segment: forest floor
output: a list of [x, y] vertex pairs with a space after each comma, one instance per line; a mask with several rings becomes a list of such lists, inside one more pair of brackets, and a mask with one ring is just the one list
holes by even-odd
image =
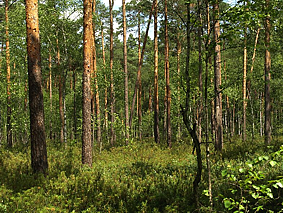
[[[174, 143], [172, 150], [161, 145], [157, 145], [152, 141], [134, 142], [127, 146], [122, 146], [114, 148], [105, 148], [100, 154], [98, 150], [94, 151], [93, 168], [81, 168], [81, 144], [77, 143], [69, 144], [67, 148], [56, 145], [48, 141], [48, 150], [49, 172], [46, 177], [32, 174], [30, 166], [30, 150], [28, 146], [15, 146], [11, 151], [1, 146], [0, 151], [0, 212], [134, 212], [193, 212], [197, 210], [201, 212], [283, 212], [283, 145], [283, 138], [273, 140], [271, 145], [266, 147], [261, 139], [248, 141], [244, 145], [240, 140], [234, 139], [224, 144], [224, 150], [220, 153], [212, 151], [210, 155], [212, 184], [213, 208], [209, 204], [205, 145], [202, 145], [203, 168], [201, 181], [199, 185], [200, 204], [198, 208], [194, 202], [192, 188], [197, 169], [196, 156], [192, 154], [192, 144], [183, 142]], [[214, 150], [211, 143], [209, 149]]]

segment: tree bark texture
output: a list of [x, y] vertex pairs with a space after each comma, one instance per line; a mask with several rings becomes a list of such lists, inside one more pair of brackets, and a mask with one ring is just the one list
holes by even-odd
[[8, 12], [9, 4], [8, 0], [5, 0], [5, 20], [6, 24], [5, 28], [6, 40], [6, 63], [7, 77], [6, 75], [7, 83], [7, 125], [6, 123], [7, 131], [7, 146], [11, 148], [13, 144], [12, 137], [12, 129], [11, 118], [12, 114], [11, 105], [11, 93], [10, 91], [11, 87], [11, 83], [10, 79], [11, 77], [10, 58], [9, 36], [9, 19]]
[[166, 80], [166, 84], [167, 102], [167, 107], [166, 112], [167, 116], [166, 121], [167, 119], [167, 124], [166, 128], [167, 132], [167, 144], [170, 149], [172, 147], [172, 143], [171, 134], [172, 136], [171, 129], [171, 95], [170, 82], [169, 63], [169, 44], [168, 29], [167, 4], [167, 0], [164, 0], [164, 4], [165, 4], [164, 8], [165, 16], [165, 66]]
[[41, 66], [40, 43], [39, 30], [38, 7], [38, 0], [26, 0], [26, 18], [27, 40], [28, 64], [28, 71], [29, 93], [30, 122], [31, 148], [31, 163], [33, 172], [38, 173], [42, 173], [46, 174], [48, 169], [46, 142], [44, 119], [44, 109], [42, 88], [41, 81]]
[[155, 3], [154, 22], [154, 133], [155, 141], [156, 143], [160, 143], [159, 123], [159, 104], [158, 85], [158, 5], [156, 0]]
[[115, 102], [114, 85], [113, 66], [114, 55], [113, 42], [113, 14], [112, 12], [114, 4], [114, 0], [109, 0], [110, 19], [110, 102], [111, 120], [111, 137], [110, 142], [113, 147], [116, 139], [116, 137], [114, 128], [115, 116], [114, 112], [115, 106]]
[[123, 11], [123, 47], [124, 59], [123, 63], [124, 67], [124, 94], [125, 98], [124, 102], [125, 110], [125, 128], [126, 144], [128, 144], [129, 138], [129, 119], [128, 100], [128, 78], [127, 59], [127, 34], [126, 15], [126, 5], [125, 0], [122, 1]]
[[221, 58], [220, 41], [219, 39], [220, 35], [220, 31], [219, 10], [219, 4], [218, 0], [216, 0], [216, 1], [213, 6], [214, 14], [214, 24], [215, 22], [214, 29], [215, 53], [214, 58], [214, 76], [215, 96], [215, 147], [218, 151], [222, 150], [223, 146], [223, 136], [222, 115], [222, 95], [220, 87], [221, 85]]
[[[271, 103], [270, 90], [270, 86], [271, 74], [270, 76], [271, 64], [270, 45], [270, 29], [271, 31], [270, 17], [268, 14], [265, 19], [265, 121], [264, 126], [265, 138], [265, 142], [266, 144], [270, 144], [271, 140]], [[270, 0], [266, 0], [266, 4], [265, 6], [267, 11], [269, 11], [270, 4]]]
[[84, 8], [83, 24], [84, 30], [83, 37], [83, 41], [84, 47], [83, 45], [84, 54], [83, 52], [84, 60], [83, 83], [83, 106], [82, 111], [83, 115], [82, 130], [82, 163], [91, 167], [92, 165], [92, 152], [91, 129], [91, 80], [92, 60], [92, 38], [93, 40], [92, 33], [92, 0], [83, 0]]

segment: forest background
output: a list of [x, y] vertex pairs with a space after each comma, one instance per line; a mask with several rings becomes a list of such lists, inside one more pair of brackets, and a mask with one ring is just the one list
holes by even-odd
[[[125, 7], [114, 7], [119, 2], [110, 0], [107, 6], [102, 1], [71, 1], [51, 0], [39, 2], [38, 10], [40, 31], [42, 88], [44, 111], [44, 139], [40, 145], [47, 148], [47, 155], [38, 155], [38, 166], [34, 156], [29, 157], [34, 148], [30, 119], [32, 113], [29, 109], [31, 91], [39, 92], [29, 87], [28, 62], [31, 57], [27, 51], [26, 14], [27, 1], [11, 1], [0, 2], [0, 94], [1, 188], [0, 211], [7, 212], [29, 209], [36, 211], [120, 211], [140, 212], [235, 211], [241, 212], [254, 211], [282, 211], [282, 155], [283, 111], [282, 46], [282, 2], [278, 0], [242, 0], [230, 2], [214, 1], [137, 1], [121, 2]], [[86, 69], [87, 26], [90, 31], [90, 62], [88, 75]], [[87, 8], [90, 12], [90, 24], [86, 24]], [[81, 163], [88, 165], [93, 168], [81, 167]], [[43, 176], [38, 176], [37, 172], [43, 172]]]

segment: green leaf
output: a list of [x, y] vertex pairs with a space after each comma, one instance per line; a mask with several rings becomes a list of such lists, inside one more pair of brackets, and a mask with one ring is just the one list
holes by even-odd
[[273, 199], [274, 198], [272, 193], [270, 191], [269, 193], [268, 191], [267, 196]]
[[281, 182], [277, 182], [276, 185], [281, 188], [283, 188], [283, 184]]
[[241, 173], [243, 173], [245, 170], [242, 168], [240, 168], [239, 171]]
[[226, 207], [227, 209], [231, 207], [232, 204], [230, 200], [229, 199], [225, 199], [224, 202], [225, 209]]
[[277, 162], [272, 160], [268, 163], [273, 167], [277, 164]]

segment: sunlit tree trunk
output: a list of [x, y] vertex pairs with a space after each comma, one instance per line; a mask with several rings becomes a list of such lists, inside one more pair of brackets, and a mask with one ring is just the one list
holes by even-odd
[[53, 108], [52, 99], [52, 62], [51, 49], [49, 46], [49, 61], [48, 59], [49, 65], [48, 63], [49, 71], [49, 91], [50, 107], [50, 115], [49, 124], [50, 130], [49, 135], [50, 141], [53, 137], [52, 126], [52, 119], [53, 115], [52, 113], [53, 109], [51, 108]]
[[115, 105], [114, 107], [115, 101], [114, 86], [113, 67], [114, 54], [113, 43], [113, 14], [112, 12], [114, 4], [114, 0], [109, 0], [110, 19], [110, 102], [111, 120], [111, 137], [110, 142], [113, 147], [116, 140], [116, 136], [114, 128], [115, 116], [114, 111]]
[[206, 42], [206, 55], [205, 62], [206, 66], [205, 75], [205, 96], [204, 100], [205, 108], [206, 121], [205, 126], [205, 130], [206, 150], [206, 159], [208, 178], [208, 184], [209, 202], [211, 207], [213, 207], [212, 190], [211, 175], [210, 156], [210, 151], [208, 141], [209, 143], [209, 119], [208, 100], [208, 80], [209, 68], [210, 66], [209, 61], [211, 57], [210, 54], [212, 53], [209, 51], [210, 39], [210, 35], [211, 31], [210, 26], [210, 17], [209, 0], [206, 0], [206, 9], [207, 27], [207, 31], [208, 39]]
[[83, 40], [84, 61], [83, 82], [83, 106], [82, 111], [83, 115], [82, 128], [82, 164], [85, 164], [91, 167], [92, 165], [92, 153], [91, 130], [91, 81], [92, 59], [93, 55], [92, 54], [92, 38], [93, 40], [92, 33], [92, 0], [83, 0], [84, 7], [83, 26], [84, 27]]
[[26, 0], [26, 18], [27, 40], [28, 64], [29, 97], [30, 119], [30, 126], [31, 148], [31, 163], [33, 172], [37, 173], [38, 172], [46, 174], [48, 169], [46, 142], [44, 120], [44, 106], [42, 89], [41, 82], [41, 66], [40, 43], [39, 30], [38, 7], [38, 0]]
[[[106, 86], [105, 86], [104, 95], [104, 125], [106, 133], [106, 137], [108, 138], [108, 105], [107, 107], [108, 103], [108, 98], [107, 100], [108, 95], [108, 91], [107, 86]], [[101, 41], [102, 49], [103, 65], [103, 69], [107, 68], [106, 67], [105, 50], [104, 44], [104, 40], [103, 25], [101, 20]], [[105, 85], [108, 85], [107, 84], [107, 78], [106, 73], [104, 77], [105, 83]]]
[[[93, 75], [95, 88], [95, 103], [96, 109], [95, 107], [96, 113], [96, 127], [97, 129], [96, 133], [97, 138], [96, 138], [101, 152], [102, 147], [101, 130], [101, 119], [100, 106], [99, 91], [98, 82], [97, 71], [96, 54], [95, 37], [95, 24], [93, 21], [93, 36], [94, 40], [93, 51], [93, 57], [94, 65], [93, 69], [94, 71]], [[95, 10], [96, 2], [95, 0], [93, 2], [93, 12], [95, 15]]]
[[[182, 48], [180, 40], [180, 34], [178, 31], [177, 38], [177, 69], [178, 77], [180, 77], [181, 70], [180, 65], [180, 57], [182, 49], [180, 48]], [[181, 138], [181, 125], [180, 121], [181, 117], [180, 109], [178, 107], [178, 111], [177, 115], [178, 119], [177, 130], [177, 140], [179, 141]], [[178, 104], [179, 106], [181, 102], [180, 89], [180, 81], [178, 81], [177, 93], [178, 95], [177, 100], [178, 98]]]
[[145, 49], [147, 41], [150, 24], [154, 8], [155, 3], [154, 1], [150, 12], [150, 13], [147, 27], [143, 43], [143, 45], [139, 62], [137, 74], [137, 78], [136, 80], [134, 92], [132, 102], [130, 116], [129, 123], [130, 129], [132, 125], [132, 120], [134, 112], [134, 107], [136, 100], [137, 95], [140, 81], [141, 77], [141, 70], [143, 62], [144, 52], [145, 54]]
[[9, 36], [9, 19], [8, 12], [9, 4], [8, 0], [5, 0], [5, 18], [6, 26], [5, 30], [6, 36], [6, 63], [7, 77], [6, 75], [7, 81], [7, 125], [6, 123], [7, 131], [7, 143], [8, 147], [12, 147], [13, 144], [12, 139], [12, 133], [11, 114], [12, 113], [11, 106], [11, 91], [10, 93], [11, 86], [11, 82], [10, 80], [11, 76], [10, 59], [10, 55]]
[[[270, 15], [267, 15], [265, 19], [265, 121], [264, 125], [265, 141], [266, 144], [270, 144], [271, 140], [271, 103], [270, 90], [270, 86], [271, 74], [270, 76], [271, 64], [270, 45], [270, 32], [271, 28], [270, 19]], [[266, 0], [265, 10], [270, 11], [270, 0]]]
[[167, 0], [164, 0], [165, 24], [165, 61], [166, 79], [166, 83], [167, 101], [167, 119], [167, 143], [168, 147], [172, 148], [171, 129], [171, 91], [170, 86], [169, 59], [169, 43], [168, 30], [168, 26], [167, 7]]
[[242, 137], [243, 141], [246, 141], [246, 117], [247, 99], [247, 26], [245, 26], [244, 33], [244, 43], [243, 60], [243, 129], [243, 133]]
[[158, 5], [157, 0], [155, 0], [155, 4], [154, 21], [154, 133], [155, 141], [156, 143], [160, 143], [159, 123], [159, 105], [158, 86], [158, 30]]
[[122, 0], [123, 12], [123, 44], [124, 62], [124, 87], [125, 105], [124, 103], [125, 109], [125, 128], [126, 144], [128, 144], [129, 138], [129, 120], [128, 101], [128, 78], [127, 59], [127, 34], [126, 15], [126, 7], [125, 0]]
[[198, 9], [197, 7], [198, 13], [198, 50], [199, 62], [198, 66], [199, 72], [199, 101], [197, 117], [198, 117], [197, 122], [198, 120], [198, 137], [200, 142], [201, 142], [202, 132], [201, 124], [202, 120], [202, 110], [203, 106], [202, 99], [202, 92], [203, 88], [202, 75], [203, 70], [202, 65], [202, 22], [201, 7], [202, 5], [201, 0], [198, 0]]
[[213, 6], [214, 14], [214, 24], [215, 22], [214, 29], [215, 53], [214, 60], [214, 75], [215, 95], [215, 147], [218, 151], [222, 150], [223, 146], [223, 136], [222, 115], [222, 95], [220, 87], [221, 85], [221, 61], [220, 38], [219, 40], [220, 35], [220, 31], [219, 10], [219, 4], [218, 0], [216, 0], [216, 1]]

